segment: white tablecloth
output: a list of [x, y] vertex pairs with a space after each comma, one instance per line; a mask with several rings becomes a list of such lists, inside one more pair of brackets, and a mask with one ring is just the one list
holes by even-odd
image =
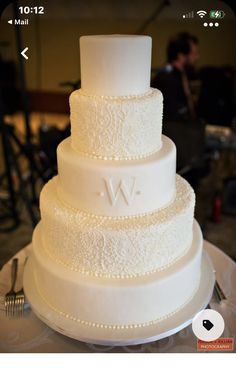
[[[80, 342], [66, 337], [52, 330], [39, 320], [29, 308], [24, 317], [17, 319], [10, 319], [6, 317], [4, 311], [0, 309], [0, 352], [109, 352], [113, 353], [118, 352], [196, 352], [197, 339], [194, 335], [192, 331], [191, 325], [174, 335], [159, 341], [151, 343], [133, 346], [113, 347], [102, 346]], [[211, 258], [215, 268], [217, 280], [228, 299], [219, 304], [213, 298], [211, 302], [211, 308], [220, 312], [225, 320], [225, 326], [224, 337], [236, 337], [236, 264], [224, 253], [210, 243], [205, 242], [204, 246]], [[0, 295], [3, 294], [9, 289], [10, 275], [10, 263], [7, 263], [0, 273]], [[20, 271], [22, 271], [25, 258], [30, 251], [30, 247], [26, 247], [16, 255], [20, 260]], [[0, 306], [2, 301], [0, 296]]]

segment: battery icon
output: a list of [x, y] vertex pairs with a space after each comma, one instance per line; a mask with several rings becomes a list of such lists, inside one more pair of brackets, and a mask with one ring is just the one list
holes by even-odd
[[209, 14], [210, 18], [216, 19], [220, 19], [224, 18], [225, 14], [226, 13], [222, 10], [211, 10]]

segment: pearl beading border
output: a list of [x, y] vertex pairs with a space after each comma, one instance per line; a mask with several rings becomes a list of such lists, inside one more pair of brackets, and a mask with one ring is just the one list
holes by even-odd
[[74, 151], [78, 154], [85, 157], [92, 159], [107, 161], [131, 161], [140, 160], [148, 158], [157, 153], [158, 153], [162, 146], [162, 144], [159, 146], [153, 151], [144, 155], [139, 155], [127, 157], [109, 156], [97, 155], [94, 153], [92, 154], [78, 150], [76, 147], [75, 148], [71, 142], [71, 146]]
[[112, 100], [121, 100], [140, 99], [144, 97], [149, 97], [149, 95], [151, 95], [155, 93], [155, 91], [158, 91], [160, 96], [161, 96], [161, 100], [163, 100], [161, 92], [158, 89], [150, 87], [149, 90], [144, 93], [141, 94], [127, 95], [114, 96], [108, 95], [99, 95], [91, 94], [84, 92], [82, 88], [81, 88], [75, 91], [78, 93], [78, 94], [86, 97], [99, 99]]
[[[141, 218], [158, 214], [160, 211], [164, 210], [174, 202], [176, 197], [176, 191], [175, 189], [175, 194], [171, 200], [165, 205], [161, 207], [156, 210], [135, 215], [116, 216], [112, 216], [98, 215], [86, 212], [79, 209], [68, 204], [61, 198], [57, 187], [57, 198], [61, 205], [72, 211], [76, 213], [80, 213], [85, 217], [92, 218], [90, 219], [107, 220], [113, 220], [117, 221], [131, 219]], [[177, 173], [176, 176], [178, 177]], [[178, 178], [175, 179], [178, 180]]]
[[58, 185], [60, 185], [59, 180], [59, 174], [57, 177], [57, 184], [56, 182], [57, 188], [57, 198], [61, 205], [72, 211], [76, 213], [80, 212], [82, 216], [87, 217], [92, 219], [105, 220], [111, 220], [118, 221], [123, 220], [140, 218], [148, 216], [157, 215], [159, 211], [160, 212], [164, 210], [168, 207], [175, 201], [176, 197], [176, 188], [180, 179], [180, 175], [176, 174], [175, 188], [175, 192], [173, 198], [167, 203], [163, 206], [160, 207], [156, 210], [146, 212], [135, 215], [114, 216], [96, 215], [96, 214], [84, 211], [72, 206], [62, 199], [59, 192]]
[[164, 316], [148, 322], [133, 324], [121, 325], [103, 324], [95, 322], [83, 320], [63, 311], [62, 311], [51, 304], [46, 298], [43, 294], [38, 284], [37, 277], [35, 271], [34, 272], [35, 285], [40, 296], [46, 305], [48, 305], [50, 309], [51, 309], [58, 314], [63, 317], [71, 320], [82, 325], [89, 327], [105, 329], [117, 329], [115, 330], [124, 329], [129, 329], [146, 327], [157, 324], [171, 317], [177, 313], [182, 309], [192, 300], [198, 289], [199, 287], [200, 279], [199, 277], [199, 282], [193, 293], [189, 299], [178, 308], [174, 311]]
[[190, 244], [181, 255], [173, 259], [167, 264], [166, 265], [153, 270], [147, 271], [142, 273], [128, 274], [119, 274], [115, 275], [109, 274], [103, 274], [99, 272], [85, 271], [84, 269], [80, 269], [76, 267], [71, 266], [69, 263], [63, 261], [54, 254], [49, 251], [45, 245], [42, 238], [42, 245], [45, 252], [49, 257], [52, 260], [73, 272], [76, 272], [86, 276], [108, 279], [121, 279], [125, 280], [129, 279], [133, 279], [141, 277], [149, 276], [160, 272], [165, 270], [170, 267], [175, 263], [185, 256], [188, 252], [191, 246], [191, 242]]

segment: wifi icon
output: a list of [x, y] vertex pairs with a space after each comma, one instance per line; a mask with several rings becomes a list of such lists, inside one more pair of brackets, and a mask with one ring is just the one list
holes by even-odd
[[202, 18], [207, 14], [207, 12], [203, 10], [199, 10], [198, 12], [197, 10], [197, 13], [201, 19]]

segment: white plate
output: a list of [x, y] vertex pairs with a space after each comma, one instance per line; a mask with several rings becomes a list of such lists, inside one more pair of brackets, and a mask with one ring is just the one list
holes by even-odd
[[215, 278], [213, 266], [210, 259], [204, 250], [202, 259], [200, 287], [190, 303], [171, 317], [167, 319], [150, 326], [128, 330], [124, 329], [114, 330], [98, 328], [94, 329], [90, 327], [82, 326], [78, 329], [78, 324], [60, 315], [48, 307], [42, 300], [38, 294], [32, 275], [31, 262], [27, 265], [24, 277], [25, 287], [27, 291], [27, 297], [35, 314], [45, 323], [53, 329], [69, 337], [88, 343], [113, 346], [132, 345], [140, 344], [159, 340], [174, 334], [181, 330], [190, 324], [195, 314], [206, 307], [211, 299], [214, 287]]

